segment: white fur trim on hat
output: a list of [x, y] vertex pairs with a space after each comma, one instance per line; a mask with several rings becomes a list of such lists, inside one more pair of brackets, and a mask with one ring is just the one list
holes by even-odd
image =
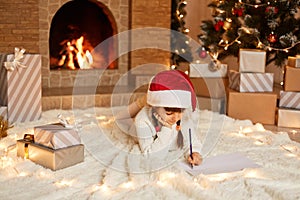
[[147, 103], [152, 106], [159, 107], [164, 107], [183, 108], [188, 108], [192, 106], [191, 103], [191, 92], [182, 90], [168, 90], [152, 91], [148, 90], [147, 97]]

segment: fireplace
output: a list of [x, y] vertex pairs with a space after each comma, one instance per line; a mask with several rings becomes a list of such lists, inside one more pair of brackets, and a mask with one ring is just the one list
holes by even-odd
[[109, 8], [100, 2], [94, 2], [86, 0], [74, 0], [65, 4], [57, 11], [52, 20], [50, 28], [49, 40], [50, 58], [50, 69], [69, 69], [73, 70], [82, 69], [117, 69], [117, 61], [111, 60], [116, 57], [118, 50], [117, 42], [113, 36], [117, 34], [117, 27], [116, 22]]
[[[19, 0], [2, 1], [4, 8], [0, 14], [2, 20], [0, 24], [5, 31], [0, 31], [0, 37], [3, 38], [0, 48], [0, 52], [4, 52], [11, 53], [14, 47], [21, 47], [26, 49], [26, 53], [40, 54], [42, 58], [42, 64], [41, 68], [42, 78], [42, 94], [43, 110], [54, 109], [70, 109], [75, 105], [73, 104], [77, 99], [82, 106], [89, 106], [91, 102], [99, 106], [109, 106], [111, 103], [111, 92], [115, 90], [115, 85], [126, 88], [130, 85], [141, 85], [145, 82], [148, 83], [150, 77], [162, 68], [157, 69], [152, 66], [140, 69], [139, 66], [145, 66], [150, 63], [155, 63], [160, 64], [164, 67], [168, 67], [170, 63], [169, 60], [170, 55], [168, 51], [157, 49], [139, 49], [131, 50], [136, 42], [148, 42], [155, 41], [156, 47], [165, 46], [170, 46], [168, 39], [169, 35], [163, 35], [153, 36], [153, 33], [147, 32], [141, 35], [136, 35], [114, 41], [108, 45], [106, 51], [102, 52], [99, 57], [104, 58], [105, 62], [110, 64], [108, 68], [102, 69], [103, 65], [97, 65], [95, 68], [87, 70], [70, 70], [65, 67], [58, 67], [59, 53], [62, 48], [59, 44], [64, 41], [65, 37], [69, 35], [75, 35], [67, 40], [66, 45], [72, 45], [72, 39], [78, 39], [83, 43], [88, 43], [83, 52], [89, 51], [92, 55], [96, 54], [95, 49], [95, 45], [100, 42], [111, 36], [117, 36], [127, 31], [147, 27], [152, 27], [169, 28], [171, 16], [171, 0], [150, 1], [116, 0], [62, 0], [56, 1], [43, 0], [27, 1], [21, 4]], [[81, 16], [81, 18], [88, 17], [93, 14], [97, 13], [102, 16], [105, 20], [95, 21], [86, 28], [81, 24], [75, 24], [69, 19], [73, 14], [66, 10], [71, 9], [73, 4], [81, 4], [93, 7], [93, 12], [89, 11], [87, 15]], [[118, 94], [116, 98], [119, 102], [119, 105], [125, 105], [130, 93], [127, 94], [127, 90], [123, 91], [118, 90]], [[74, 86], [82, 88], [82, 94], [73, 94]], [[93, 27], [99, 28], [95, 37], [88, 28]], [[95, 88], [98, 89], [88, 93], [85, 88]], [[102, 27], [105, 26], [106, 34], [102, 34]], [[97, 63], [97, 57], [93, 56], [93, 62]], [[82, 10], [85, 6], [74, 6]], [[19, 13], [19, 14], [12, 17], [12, 13]], [[76, 16], [81, 14], [80, 12], [75, 14]], [[64, 21], [69, 22], [64, 25]], [[90, 21], [85, 19], [86, 23]], [[63, 36], [55, 36], [59, 34]], [[118, 53], [116, 57], [114, 53]], [[67, 15], [63, 14], [66, 11]]]
[[[86, 94], [85, 88], [97, 87], [97, 103], [102, 101], [105, 105], [110, 103], [110, 93], [116, 85], [124, 87], [141, 84], [148, 81], [151, 76], [161, 68], [157, 69], [152, 66], [140, 69], [139, 67], [151, 63], [160, 64], [166, 68], [169, 66], [169, 51], [161, 50], [156, 48], [150, 49], [138, 49], [132, 50], [135, 44], [141, 42], [150, 42], [155, 41], [156, 47], [165, 46], [170, 46], [168, 39], [169, 35], [161, 35], [153, 36], [153, 32], [146, 32], [141, 35], [128, 35], [128, 38], [117, 37], [125, 32], [146, 27], [152, 27], [169, 28], [171, 16], [171, 0], [149, 1], [119, 0], [42, 0], [27, 1], [21, 4], [19, 0], [2, 1], [4, 8], [0, 14], [1, 19], [0, 24], [4, 29], [0, 33], [1, 41], [0, 52], [12, 53], [13, 47], [21, 47], [26, 49], [26, 53], [35, 54], [40, 54], [42, 58], [42, 64], [41, 68], [42, 80], [43, 109], [63, 108], [67, 110], [71, 106], [64, 100], [67, 98], [78, 98], [72, 93], [75, 86], [81, 87]], [[80, 42], [91, 44], [84, 47], [84, 53], [88, 50], [92, 55], [96, 54], [94, 46], [112, 35], [119, 40], [109, 44], [104, 52], [101, 52], [99, 58], [104, 58], [104, 63], [109, 63], [108, 69], [100, 65], [88, 70], [70, 70], [65, 67], [58, 67], [59, 56], [62, 46], [58, 46], [61, 42], [66, 45], [71, 45], [74, 38]], [[105, 19], [100, 21], [95, 21], [85, 29], [84, 24], [71, 23], [70, 16], [74, 17], [74, 14], [68, 13], [74, 4], [85, 4], [93, 9], [80, 18], [88, 17], [93, 14], [97, 13]], [[98, 34], [95, 36], [89, 31], [88, 27], [98, 27]], [[74, 35], [74, 37], [68, 38], [67, 43], [63, 42], [67, 35]], [[105, 25], [106, 35], [100, 32]], [[97, 57], [93, 56], [93, 63], [97, 63]], [[84, 9], [82, 5], [73, 7]], [[19, 14], [12, 17], [12, 13], [19, 13]], [[55, 37], [56, 33], [63, 36]], [[125, 76], [130, 77], [129, 79], [121, 78]], [[75, 14], [77, 16], [81, 14], [80, 12]], [[93, 20], [85, 20], [86, 23]], [[64, 21], [69, 22], [64, 25]], [[58, 38], [56, 41], [52, 38]], [[65, 25], [64, 29], [60, 28]], [[69, 14], [64, 15], [65, 12]]]

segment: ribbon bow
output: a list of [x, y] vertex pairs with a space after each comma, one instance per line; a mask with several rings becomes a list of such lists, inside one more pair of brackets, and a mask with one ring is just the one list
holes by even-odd
[[4, 67], [9, 71], [14, 71], [15, 69], [20, 67], [21, 68], [26, 68], [26, 66], [22, 64], [21, 65], [21, 60], [22, 60], [24, 56], [23, 54], [25, 53], [25, 49], [20, 49], [16, 47], [15, 49], [14, 58], [12, 61], [4, 62]]
[[60, 123], [66, 128], [74, 128], [73, 125], [70, 124], [68, 120], [64, 118], [62, 114], [58, 114], [57, 118], [58, 118]]

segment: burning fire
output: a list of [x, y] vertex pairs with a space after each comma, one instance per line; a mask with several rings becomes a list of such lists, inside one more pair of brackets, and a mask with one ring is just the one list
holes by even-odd
[[74, 39], [70, 41], [67, 41], [63, 49], [60, 53], [61, 58], [58, 62], [58, 66], [61, 67], [65, 67], [69, 69], [74, 69], [74, 70], [79, 68], [82, 69], [90, 69], [93, 62], [93, 58], [89, 50], [84, 51], [84, 37], [82, 36], [78, 39]]

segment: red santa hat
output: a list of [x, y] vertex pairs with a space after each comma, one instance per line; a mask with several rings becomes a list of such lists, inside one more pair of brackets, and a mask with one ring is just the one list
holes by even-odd
[[170, 70], [166, 71], [163, 71], [154, 76], [151, 81], [148, 89], [147, 98], [147, 103], [152, 106], [161, 107], [187, 108], [192, 108], [193, 112], [196, 107], [196, 97], [193, 86], [188, 76], [184, 72], [177, 70]]

